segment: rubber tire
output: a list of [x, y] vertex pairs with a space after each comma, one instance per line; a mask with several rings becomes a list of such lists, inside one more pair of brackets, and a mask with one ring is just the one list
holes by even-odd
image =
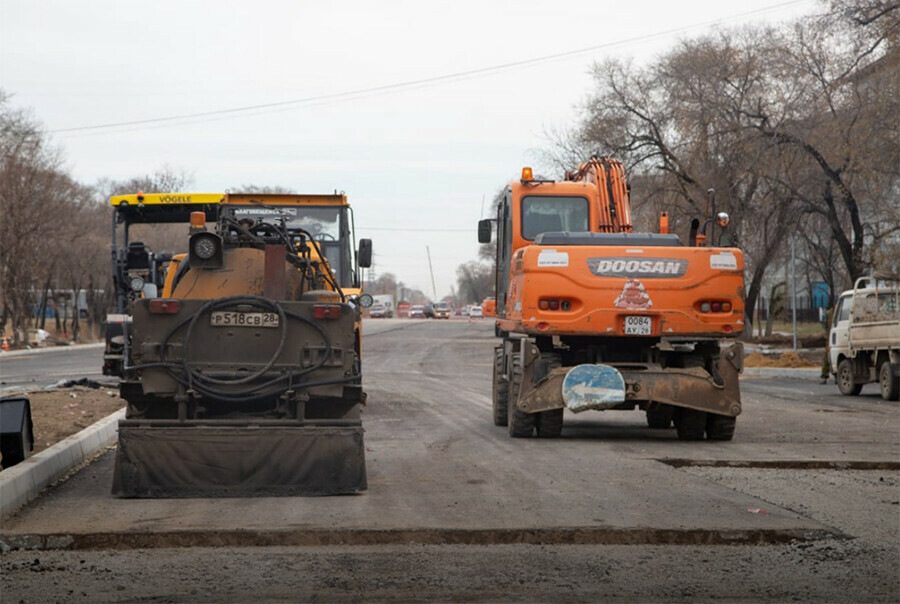
[[508, 416], [509, 382], [504, 376], [504, 348], [500, 346], [494, 349], [493, 385], [492, 390], [492, 404], [493, 422], [495, 426], [506, 426], [508, 422]]
[[736, 417], [727, 416], [711, 413], [707, 413], [706, 429], [707, 439], [719, 441], [729, 441], [733, 439], [736, 425]]
[[563, 425], [564, 408], [558, 408], [537, 413], [536, 422], [536, 432], [538, 437], [543, 438], [556, 438], [560, 437]]
[[861, 392], [862, 384], [857, 384], [854, 379], [852, 362], [848, 359], [843, 359], [839, 363], [835, 377], [838, 388], [843, 395], [852, 396], [856, 396]]
[[[563, 423], [564, 408], [559, 408], [536, 413], [536, 432], [538, 437], [543, 438], [558, 438], [561, 434]], [[554, 369], [562, 366], [561, 356], [556, 353], [542, 353], [542, 357], [546, 363], [548, 373]]]
[[508, 412], [508, 422], [507, 424], [509, 436], [516, 438], [527, 438], [532, 436], [535, 429], [536, 419], [534, 414], [525, 413], [517, 409], [515, 403], [518, 397], [521, 386], [523, 374], [522, 358], [521, 353], [514, 353], [512, 356], [512, 364], [513, 368], [509, 388], [509, 396], [507, 408]]
[[672, 426], [675, 408], [671, 405], [658, 403], [650, 403], [646, 410], [646, 417], [649, 428], [654, 429], [668, 429]]
[[707, 421], [707, 413], [702, 411], [686, 408], [679, 408], [675, 416], [675, 424], [679, 441], [694, 441], [703, 440]]
[[900, 376], [893, 375], [892, 367], [890, 361], [886, 360], [881, 365], [879, 372], [879, 382], [882, 398], [889, 401], [896, 401], [900, 400]]

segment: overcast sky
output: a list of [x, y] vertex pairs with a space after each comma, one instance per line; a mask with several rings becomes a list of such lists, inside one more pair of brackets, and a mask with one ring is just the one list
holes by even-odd
[[[572, 126], [591, 87], [591, 63], [615, 56], [648, 61], [681, 39], [719, 28], [754, 22], [780, 22], [814, 10], [815, 0], [750, 0], [738, 3], [719, 0], [541, 1], [308, 1], [66, 0], [0, 0], [0, 87], [12, 96], [12, 106], [31, 108], [63, 152], [74, 177], [87, 184], [148, 174], [166, 167], [191, 175], [193, 192], [218, 192], [248, 184], [288, 187], [301, 193], [346, 192], [355, 210], [357, 236], [373, 238], [377, 274], [392, 272], [405, 284], [433, 295], [426, 248], [430, 249], [437, 295], [442, 298], [456, 283], [456, 266], [477, 257], [476, 225], [495, 193], [529, 164], [540, 170], [540, 150], [548, 148], [547, 130]], [[178, 120], [146, 121], [177, 116], [196, 116]], [[250, 107], [255, 110], [212, 113]]]

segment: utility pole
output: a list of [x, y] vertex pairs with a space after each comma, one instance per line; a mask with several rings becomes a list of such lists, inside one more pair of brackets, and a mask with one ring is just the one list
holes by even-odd
[[794, 239], [792, 235], [790, 242], [790, 254], [791, 252], [790, 269], [791, 295], [792, 316], [793, 336], [793, 350], [797, 351], [797, 328], [796, 305], [795, 263], [795, 256]]
[[434, 296], [433, 300], [437, 301], [436, 288], [434, 278], [432, 265], [429, 246], [426, 246], [427, 255], [428, 259], [431, 278], [433, 289], [433, 294]]

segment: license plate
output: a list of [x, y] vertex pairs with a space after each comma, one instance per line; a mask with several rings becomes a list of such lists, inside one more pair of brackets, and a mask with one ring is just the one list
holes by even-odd
[[210, 325], [216, 327], [279, 327], [279, 317], [278, 313], [262, 312], [220, 311], [211, 312]]
[[625, 335], [651, 335], [652, 323], [651, 317], [647, 316], [625, 316]]

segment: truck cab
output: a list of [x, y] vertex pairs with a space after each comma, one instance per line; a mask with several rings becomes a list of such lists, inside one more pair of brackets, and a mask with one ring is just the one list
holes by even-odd
[[900, 400], [900, 277], [878, 275], [858, 278], [853, 289], [842, 293], [836, 305], [829, 336], [829, 362], [837, 385], [842, 394], [853, 396], [859, 394], [864, 384], [877, 382], [884, 400]]

